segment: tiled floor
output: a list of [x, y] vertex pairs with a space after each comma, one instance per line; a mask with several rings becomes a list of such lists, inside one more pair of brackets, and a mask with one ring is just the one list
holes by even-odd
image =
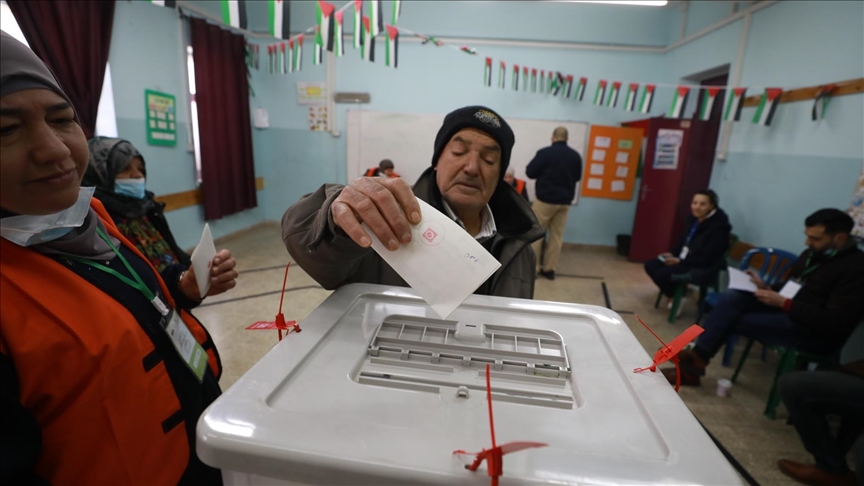
[[[732, 369], [720, 366], [719, 362], [710, 364], [702, 388], [682, 388], [681, 396], [694, 414], [749, 472], [763, 485], [791, 484], [777, 469], [776, 462], [781, 456], [810, 463], [813, 459], [803, 448], [792, 426], [786, 425], [786, 413], [782, 406], [775, 421], [762, 416], [778, 357], [769, 353], [767, 362], [762, 362], [758, 352], [753, 352], [729, 398], [720, 398], [715, 395], [716, 379], [731, 377]], [[265, 224], [247, 232], [217, 242], [217, 247], [230, 249], [237, 260], [240, 273], [237, 287], [228, 293], [209, 299], [195, 313], [211, 332], [222, 357], [225, 372], [221, 381], [223, 389], [227, 389], [277, 343], [274, 331], [246, 331], [245, 327], [257, 320], [272, 320], [279, 306], [279, 290], [289, 256], [281, 241], [279, 227], [275, 224]], [[695, 320], [696, 306], [690, 301], [676, 325], [667, 325], [665, 309], [657, 310], [652, 307], [658, 292], [639, 265], [628, 262], [610, 249], [566, 247], [557, 268], [560, 277], [553, 281], [538, 279], [535, 294], [536, 299], [606, 306], [601, 283], [606, 283], [612, 308], [619, 312], [650, 355], [660, 346], [637, 321], [634, 313], [639, 314], [664, 340], [673, 338]], [[299, 267], [291, 266], [283, 308], [286, 319], [302, 320], [331, 293], [322, 289]]]

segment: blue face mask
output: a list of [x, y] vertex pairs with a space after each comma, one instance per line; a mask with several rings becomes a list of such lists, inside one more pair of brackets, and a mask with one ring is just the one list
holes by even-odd
[[0, 236], [20, 246], [24, 247], [41, 244], [58, 239], [68, 234], [72, 229], [81, 226], [89, 211], [89, 204], [95, 189], [93, 186], [85, 188], [80, 188], [78, 199], [74, 205], [60, 212], [48, 215], [22, 215], [7, 217], [0, 220]]
[[145, 178], [137, 178], [135, 179], [119, 179], [115, 180], [115, 192], [120, 194], [139, 199], [143, 199], [145, 196]]

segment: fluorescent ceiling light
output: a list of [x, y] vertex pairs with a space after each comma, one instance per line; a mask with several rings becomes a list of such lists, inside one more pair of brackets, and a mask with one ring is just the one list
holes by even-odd
[[659, 7], [668, 5], [668, 0], [562, 0], [571, 3], [589, 3], [612, 4], [646, 6]]

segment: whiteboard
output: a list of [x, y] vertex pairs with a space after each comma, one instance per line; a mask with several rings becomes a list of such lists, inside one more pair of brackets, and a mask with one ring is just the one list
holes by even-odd
[[[347, 180], [351, 181], [363, 175], [370, 167], [376, 167], [382, 159], [391, 159], [394, 163], [396, 172], [412, 185], [431, 164], [435, 137], [443, 122], [444, 114], [414, 114], [359, 110], [347, 110]], [[525, 180], [532, 201], [537, 200], [533, 180], [526, 178], [525, 169], [538, 150], [551, 144], [552, 131], [558, 126], [567, 127], [569, 134], [568, 145], [582, 155], [584, 161], [589, 125], [584, 122], [534, 120], [506, 118], [515, 135], [515, 144], [512, 152], [510, 166], [514, 169], [516, 177]], [[578, 201], [581, 182], [577, 187], [573, 205]]]

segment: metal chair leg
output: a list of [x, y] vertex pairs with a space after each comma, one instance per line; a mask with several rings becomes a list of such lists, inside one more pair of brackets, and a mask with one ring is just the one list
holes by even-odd
[[748, 341], [744, 350], [734, 373], [731, 379], [732, 382], [735, 383], [740, 372], [751, 349], [755, 339], [750, 338]]

